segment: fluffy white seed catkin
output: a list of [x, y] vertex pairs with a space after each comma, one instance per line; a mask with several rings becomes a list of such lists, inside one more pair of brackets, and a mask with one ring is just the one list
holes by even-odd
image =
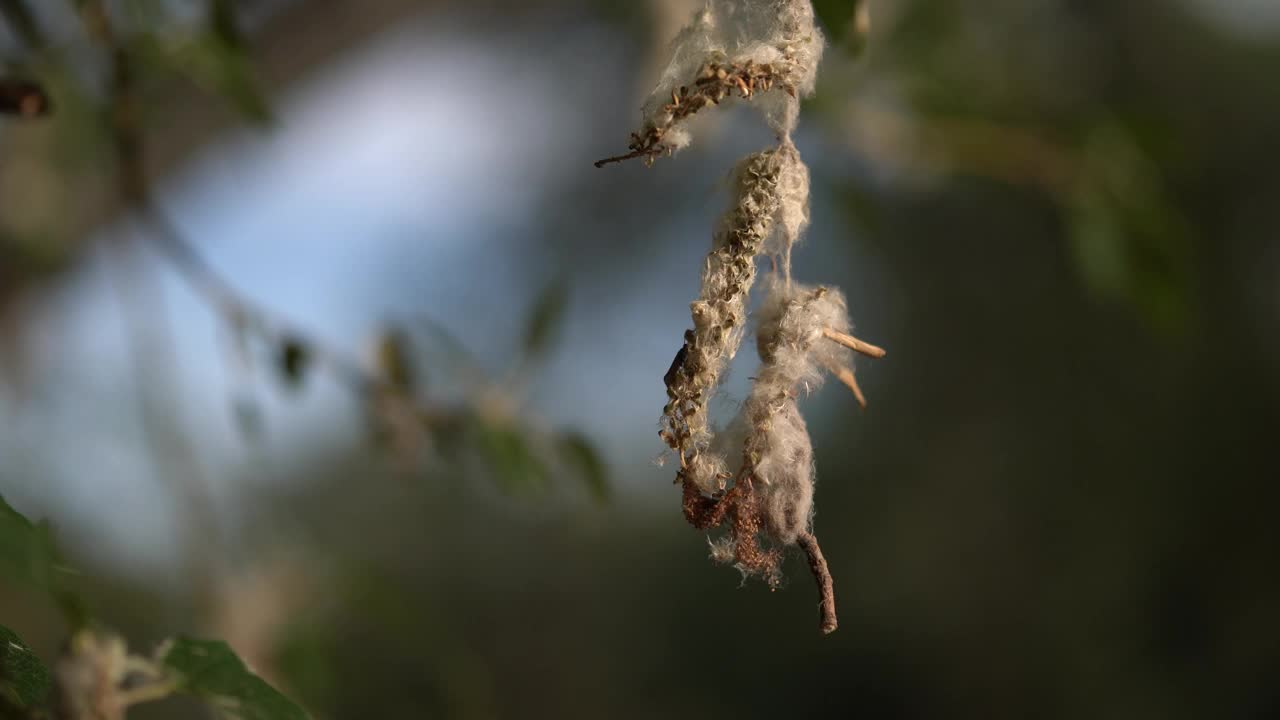
[[[746, 75], [764, 79], [756, 100], [770, 124], [780, 137], [788, 136], [794, 128], [799, 110], [799, 99], [812, 94], [824, 44], [823, 36], [816, 26], [810, 0], [709, 0], [672, 42], [670, 63], [643, 108], [645, 135], [656, 130], [662, 148], [674, 150], [687, 146], [692, 138], [684, 124], [688, 114], [673, 113], [672, 99], [681, 95], [681, 88], [693, 88], [709, 68], [745, 71]], [[715, 104], [727, 95], [719, 92], [712, 97]], [[704, 95], [695, 99], [702, 104], [708, 103]]]
[[686, 334], [686, 343], [668, 385], [670, 401], [664, 409], [663, 436], [672, 447], [681, 453], [685, 463], [685, 477], [708, 491], [717, 489], [714, 479], [725, 464], [706, 451], [712, 437], [708, 415], [710, 401], [725, 368], [735, 355], [742, 339], [746, 318], [746, 301], [756, 276], [755, 258], [773, 229], [780, 204], [777, 192], [778, 163], [776, 151], [765, 151], [746, 157], [734, 171], [734, 202], [719, 221], [711, 251], [705, 260], [699, 297], [690, 305], [694, 328]]
[[785, 143], [776, 148], [751, 155], [739, 164], [734, 173], [734, 203], [719, 221], [712, 250], [705, 261], [699, 298], [690, 305], [694, 325], [668, 387], [670, 401], [664, 409], [662, 437], [683, 456], [683, 476], [708, 493], [723, 488], [728, 465], [720, 454], [709, 449], [712, 435], [709, 419], [709, 403], [728, 364], [736, 354], [745, 331], [748, 297], [756, 276], [755, 257], [765, 248], [789, 247], [807, 220], [807, 173], [793, 145]]
[[781, 158], [777, 187], [779, 197], [778, 230], [771, 235], [765, 246], [765, 252], [781, 260], [783, 277], [790, 278], [790, 257], [792, 247], [799, 242], [810, 221], [810, 173], [793, 144], [787, 139], [779, 150]]
[[812, 513], [814, 493], [814, 471], [812, 449], [807, 427], [793, 397], [774, 399], [767, 407], [763, 405], [749, 409], [753, 423], [765, 420], [767, 428], [757, 428], [756, 445], [760, 454], [755, 466], [755, 477], [759, 481], [758, 490], [761, 494], [761, 505], [769, 534], [776, 541], [785, 545], [794, 544], [800, 532], [807, 531]]
[[764, 304], [757, 315], [758, 350], [763, 361], [750, 394], [742, 409], [750, 431], [745, 450], [746, 460], [752, 467], [770, 536], [783, 545], [794, 544], [799, 534], [809, 530], [813, 504], [814, 480], [812, 448], [807, 428], [796, 404], [798, 394], [815, 391], [822, 384], [824, 368], [848, 366], [850, 351], [824, 338], [824, 328], [846, 332], [849, 326], [844, 296], [832, 288], [802, 286], [772, 278]]

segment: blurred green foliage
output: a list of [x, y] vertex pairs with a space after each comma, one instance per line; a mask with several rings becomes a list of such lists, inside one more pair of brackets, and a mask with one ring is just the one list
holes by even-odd
[[[1065, 253], [1074, 260], [1082, 287], [1094, 297], [1131, 306], [1153, 330], [1170, 335], [1183, 334], [1194, 319], [1195, 246], [1205, 241], [1195, 223], [1188, 221], [1172, 175], [1184, 167], [1185, 147], [1178, 146], [1172, 122], [1143, 106], [1165, 100], [1122, 93], [1096, 84], [1123, 72], [1107, 64], [1121, 62], [1122, 34], [1139, 31], [1124, 11], [1046, 2], [1021, 3], [1001, 1], [979, 10], [951, 0], [921, 0], [897, 6], [886, 23], [876, 26], [875, 51], [864, 73], [875, 78], [877, 89], [891, 83], [897, 96], [888, 104], [883, 97], [867, 97], [867, 107], [821, 99], [815, 109], [841, 123], [870, 111], [908, 140], [883, 149], [876, 135], [852, 137], [854, 148], [864, 145], [871, 161], [927, 168], [956, 182], [980, 180], [1043, 193], [1061, 212]], [[855, 209], [856, 222], [874, 222], [879, 190], [862, 180], [843, 183], [842, 204]], [[862, 79], [837, 65], [820, 92], [840, 96], [840, 84]], [[842, 17], [853, 3], [814, 3], [824, 17]], [[1159, 86], [1147, 77], [1132, 85], [1138, 93], [1159, 93]], [[1036, 42], [1047, 26], [1057, 28], [1054, 41]], [[1168, 16], [1172, 7], [1151, 17]]]
[[562, 279], [548, 285], [537, 298], [528, 317], [522, 348], [526, 361], [534, 360], [544, 355], [551, 346], [556, 332], [561, 326], [568, 303], [568, 290]]
[[513, 427], [501, 422], [486, 422], [478, 418], [471, 430], [471, 437], [481, 456], [485, 458], [499, 487], [509, 492], [521, 491], [539, 493], [546, 492], [550, 485], [552, 473], [548, 464], [536, 451], [529, 438], [522, 429]]
[[66, 566], [56, 545], [50, 528], [46, 523], [35, 524], [9, 505], [0, 494], [0, 575], [9, 583], [18, 583], [46, 595], [62, 610], [73, 624], [82, 624], [85, 614], [82, 602], [71, 586], [72, 571]]
[[1124, 300], [1138, 307], [1155, 328], [1167, 332], [1185, 331], [1192, 299], [1191, 275], [1193, 267], [1190, 227], [1168, 194], [1155, 161], [1141, 149], [1131, 132], [1117, 123], [1102, 123], [1087, 135], [1081, 155], [1081, 177], [1076, 194], [1068, 206], [1069, 231], [1078, 267], [1089, 287], [1100, 294]]
[[11, 720], [22, 718], [29, 712], [46, 704], [50, 695], [52, 684], [51, 676], [43, 664], [12, 630], [0, 625], [0, 718]]
[[558, 440], [562, 455], [566, 458], [571, 467], [581, 474], [591, 495], [598, 501], [606, 501], [610, 497], [609, 474], [604, 460], [589, 439], [578, 433], [567, 433]]
[[219, 25], [207, 28], [185, 29], [160, 34], [148, 33], [139, 36], [135, 46], [140, 56], [156, 69], [175, 71], [207, 91], [221, 97], [247, 121], [262, 126], [270, 125], [273, 121], [270, 105], [255, 77], [246, 47], [233, 41]]
[[205, 700], [220, 712], [238, 720], [305, 720], [308, 716], [303, 710], [250, 671], [225, 642], [197, 640], [180, 636], [167, 644], [159, 662], [177, 674], [177, 691], [194, 695]]
[[[225, 716], [239, 720], [293, 720], [307, 718], [304, 711], [251, 672], [224, 642], [178, 637], [166, 643], [160, 663], [174, 673], [174, 691], [202, 698]], [[47, 527], [33, 524], [0, 498], [0, 582], [6, 585], [19, 582], [49, 593], [62, 605], [77, 610], [71, 617], [74, 632], [88, 624], [87, 616], [80, 608], [81, 602], [72, 595], [61, 578], [68, 572], [54, 547], [52, 535]], [[36, 655], [8, 627], [0, 626], [0, 719], [15, 720], [47, 717], [54, 702], [52, 676]], [[109, 678], [117, 668], [95, 668]]]

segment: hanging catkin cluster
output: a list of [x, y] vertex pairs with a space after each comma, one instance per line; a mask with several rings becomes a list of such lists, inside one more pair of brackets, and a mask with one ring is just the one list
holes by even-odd
[[[880, 358], [884, 352], [851, 337], [844, 295], [833, 289], [792, 283], [790, 255], [809, 222], [809, 173], [791, 139], [799, 113], [799, 99], [812, 92], [824, 41], [816, 28], [810, 0], [710, 0], [673, 42], [672, 60], [644, 108], [642, 130], [633, 134], [629, 153], [600, 161], [597, 166], [638, 157], [648, 162], [687, 145], [691, 139], [686, 123], [693, 114], [735, 95], [754, 101], [778, 136], [778, 146], [749, 155], [733, 171], [732, 203], [720, 220], [702, 271], [700, 296], [690, 305], [693, 324], [665, 377], [668, 399], [661, 420], [660, 435], [677, 456], [685, 517], [694, 527], [706, 530], [727, 526], [727, 533], [711, 542], [711, 557], [778, 587], [784, 547], [800, 546], [820, 587], [821, 630], [828, 633], [837, 628], [832, 580], [817, 540], [812, 534], [814, 471], [811, 439], [796, 401], [821, 385], [824, 371], [834, 373], [862, 399], [852, 372], [852, 349]], [[769, 256], [773, 270], [766, 284], [766, 297], [755, 318], [761, 367], [730, 431], [717, 434], [708, 407], [745, 334], [749, 301], [759, 255]]]
[[[661, 436], [679, 454], [684, 476], [706, 493], [723, 489], [728, 478], [726, 461], [710, 449], [709, 403], [723, 372], [739, 348], [746, 324], [748, 297], [756, 276], [756, 258], [775, 235], [779, 225], [785, 228], [795, 208], [788, 208], [782, 187], [793, 183], [787, 179], [803, 171], [797, 151], [789, 144], [754, 154], [740, 162], [734, 173], [734, 203], [721, 219], [703, 270], [701, 296], [690, 306], [694, 327], [686, 333], [685, 344], [666, 379], [669, 402], [664, 409]], [[802, 198], [792, 198], [791, 202], [803, 202]]]

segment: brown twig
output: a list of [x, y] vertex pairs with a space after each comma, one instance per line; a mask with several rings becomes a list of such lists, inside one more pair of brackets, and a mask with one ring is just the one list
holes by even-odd
[[669, 154], [675, 148], [663, 142], [667, 133], [678, 124], [705, 108], [717, 105], [736, 91], [743, 99], [748, 99], [758, 92], [765, 92], [777, 85], [794, 97], [796, 93], [795, 88], [781, 79], [779, 70], [769, 63], [759, 64], [749, 60], [741, 63], [725, 63], [711, 62], [704, 65], [696, 77], [692, 87], [684, 86], [673, 92], [671, 102], [663, 105], [656, 121], [649, 121], [641, 132], [632, 134], [628, 153], [596, 161], [593, 166], [600, 168], [612, 163], [618, 163], [637, 158], [645, 158], [646, 165], [651, 165], [655, 159], [665, 153]]
[[287, 343], [304, 347], [313, 365], [326, 368], [339, 380], [369, 400], [370, 406], [381, 407], [403, 427], [401, 419], [411, 417], [426, 425], [437, 414], [433, 408], [421, 407], [409, 388], [360, 362], [241, 293], [208, 262], [152, 199], [146, 161], [146, 146], [130, 56], [115, 32], [104, 0], [91, 0], [81, 8], [80, 15], [87, 34], [109, 55], [111, 71], [109, 119], [117, 164], [117, 183], [123, 203], [143, 225], [142, 239], [161, 254], [196, 293], [202, 297], [230, 328], [250, 332], [271, 344]]
[[159, 251], [198, 294], [203, 295], [208, 303], [232, 326], [240, 325], [273, 342], [285, 338], [305, 346], [315, 363], [327, 367], [358, 392], [382, 392], [394, 394], [396, 390], [387, 380], [369, 371], [358, 361], [333, 348], [239, 292], [213, 268], [160, 209], [149, 201], [134, 208], [150, 229], [146, 236], [153, 247]]
[[847, 386], [854, 395], [861, 408], [865, 410], [867, 406], [867, 400], [857, 381], [855, 373], [850, 368], [842, 367], [839, 367], [830, 369], [837, 379]]
[[820, 597], [820, 629], [825, 634], [829, 634], [835, 631], [838, 626], [833, 581], [828, 565], [816, 538], [812, 533], [804, 532], [798, 536], [797, 543], [805, 553], [808, 559], [810, 569], [818, 586]]
[[[625, 154], [609, 157], [593, 162], [594, 167], [598, 168], [602, 168], [609, 164], [618, 163], [637, 158], [649, 156], [651, 158], [661, 154], [663, 150], [652, 150], [640, 149]], [[646, 163], [651, 163], [651, 160], [647, 160]]]
[[879, 347], [863, 341], [857, 338], [842, 332], [837, 331], [830, 328], [824, 328], [823, 333], [825, 337], [839, 344], [866, 356], [876, 359], [880, 359], [886, 356], [886, 351]]
[[923, 114], [910, 115], [892, 110], [878, 109], [873, 105], [862, 105], [859, 110], [860, 118], [854, 129], [854, 141], [860, 150], [869, 154], [874, 161], [889, 165], [917, 165], [925, 158], [940, 163], [942, 171], [952, 174], [982, 177], [1013, 185], [1038, 187], [1062, 203], [1072, 198], [1082, 174], [1080, 154], [1051, 135], [1032, 128], [973, 121], [964, 119]]
[[[195, 602], [200, 613], [207, 611], [221, 563], [216, 550], [224, 538], [219, 527], [207, 477], [203, 473], [196, 449], [181, 425], [163, 416], [162, 395], [177, 393], [177, 379], [173, 371], [173, 336], [165, 317], [161, 288], [148, 281], [136, 258], [122, 258], [120, 272], [113, 275], [130, 342], [139, 401], [140, 426], [159, 473], [170, 478], [186, 522], [184, 538]], [[81, 18], [90, 37], [108, 54], [110, 73], [107, 118], [115, 156], [117, 192], [125, 206], [145, 207], [149, 196], [141, 121], [132, 58], [117, 42], [105, 4], [98, 0], [84, 4]]]
[[[884, 349], [861, 340], [846, 333], [840, 332], [830, 328], [824, 328], [823, 333], [825, 337], [843, 346], [874, 359], [881, 359], [887, 355]], [[826, 367], [839, 380], [848, 387], [863, 410], [867, 408], [867, 401], [852, 369], [831, 364]]]

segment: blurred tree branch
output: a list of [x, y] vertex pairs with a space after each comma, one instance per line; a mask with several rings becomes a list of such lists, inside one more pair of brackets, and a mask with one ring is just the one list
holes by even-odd
[[[324, 65], [326, 60], [366, 40], [390, 26], [433, 6], [436, 0], [327, 0], [314, 4], [286, 4], [250, 33], [240, 32], [245, 55], [266, 94], [274, 96]], [[105, 176], [87, 148], [76, 154], [76, 162], [68, 163], [49, 156], [49, 149], [58, 145], [66, 133], [88, 129], [70, 126], [77, 120], [68, 116], [66, 126], [15, 127], [0, 136], [0, 154], [12, 168], [31, 162], [48, 170], [60, 196], [76, 198], [77, 211], [42, 219], [40, 233], [47, 245], [57, 247], [64, 267], [72, 262], [94, 229], [103, 225], [121, 210], [121, 200], [103, 187], [115, 182]], [[170, 172], [210, 139], [243, 121], [242, 113], [228, 111], [225, 100], [183, 77], [146, 75], [146, 96], [164, 101], [148, 103], [147, 151], [141, 163], [148, 176], [158, 177]], [[26, 53], [17, 66], [25, 68], [58, 49], [52, 46], [60, 41], [41, 28], [32, 3], [24, 0], [0, 0], [0, 16], [21, 40]], [[92, 93], [79, 88], [74, 72], [64, 75], [65, 66], [38, 65], [40, 84], [52, 94], [52, 103], [60, 108], [92, 102]], [[27, 189], [19, 184], [7, 184], [0, 177], [0, 207], [22, 208]], [[215, 28], [227, 29], [224, 14], [231, 4], [219, 0], [222, 9], [209, 18]], [[13, 228], [14, 217], [0, 217], [0, 231]], [[76, 137], [80, 144], [97, 142], [96, 138]], [[66, 92], [75, 92], [77, 97], [63, 98]]]
[[44, 38], [32, 12], [24, 0], [0, 0], [0, 14], [16, 35], [27, 45], [28, 49], [36, 49], [44, 46]]
[[[160, 476], [172, 484], [182, 509], [183, 549], [188, 559], [189, 589], [199, 617], [208, 616], [221, 569], [221, 534], [213, 507], [210, 484], [192, 441], [180, 424], [165, 416], [162, 397], [176, 395], [174, 339], [165, 317], [166, 311], [162, 289], [148, 279], [136, 256], [122, 256], [111, 277], [127, 330], [139, 406], [140, 424]], [[142, 119], [136, 95], [133, 59], [117, 38], [105, 0], [83, 0], [78, 11], [87, 35], [108, 56], [108, 94], [105, 111], [115, 157], [117, 194], [126, 208], [143, 208], [149, 204], [149, 188], [145, 169]]]
[[[546, 351], [548, 342], [565, 309], [564, 287], [553, 285], [532, 312], [520, 361], [503, 385], [481, 389], [474, 400], [456, 408], [442, 408], [420, 401], [410, 368], [409, 347], [395, 330], [379, 337], [377, 359], [372, 369], [244, 295], [213, 268], [158, 206], [151, 192], [148, 161], [150, 125], [145, 126], [137, 95], [133, 54], [113, 29], [102, 0], [91, 0], [83, 5], [86, 29], [110, 56], [108, 121], [116, 163], [117, 196], [141, 226], [140, 238], [156, 249], [238, 338], [253, 337], [272, 349], [284, 379], [296, 384], [312, 368], [324, 368], [362, 399], [378, 432], [402, 457], [410, 457], [426, 443], [427, 433], [472, 429], [501, 475], [548, 475], [537, 447], [558, 457], [560, 465], [583, 476], [594, 495], [602, 498], [605, 484], [603, 464], [580, 436], [536, 433], [517, 418], [519, 388], [530, 368], [529, 361]], [[195, 460], [189, 449], [182, 454]]]

